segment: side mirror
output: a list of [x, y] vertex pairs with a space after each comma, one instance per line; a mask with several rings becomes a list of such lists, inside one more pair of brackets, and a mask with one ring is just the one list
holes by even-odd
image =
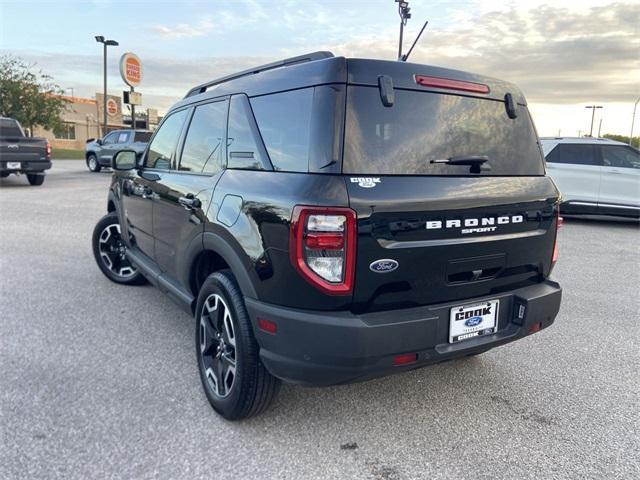
[[132, 150], [121, 150], [112, 158], [111, 167], [114, 170], [124, 171], [134, 169], [137, 165], [137, 153]]
[[99, 145], [103, 145], [103, 140], [99, 138], [98, 138], [94, 140], [96, 141], [95, 142]]

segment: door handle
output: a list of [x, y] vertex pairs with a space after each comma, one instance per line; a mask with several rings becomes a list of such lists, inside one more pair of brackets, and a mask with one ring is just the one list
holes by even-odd
[[200, 208], [202, 204], [199, 199], [194, 197], [193, 194], [188, 194], [185, 196], [179, 197], [178, 201], [184, 208], [188, 210], [192, 210]]

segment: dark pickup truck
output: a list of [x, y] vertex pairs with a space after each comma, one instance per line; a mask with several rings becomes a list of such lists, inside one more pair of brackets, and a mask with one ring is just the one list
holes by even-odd
[[51, 146], [45, 138], [32, 138], [25, 136], [24, 131], [17, 120], [6, 117], [0, 117], [0, 177], [4, 178], [12, 174], [26, 174], [30, 184], [37, 186], [43, 184], [45, 176], [44, 171], [51, 168]]
[[152, 132], [141, 130], [120, 129], [109, 132], [103, 139], [89, 139], [85, 147], [85, 156], [88, 169], [92, 172], [98, 172], [104, 167], [110, 167], [113, 156], [119, 151], [125, 149], [130, 149], [136, 151], [139, 155], [144, 151], [149, 140], [151, 138]]

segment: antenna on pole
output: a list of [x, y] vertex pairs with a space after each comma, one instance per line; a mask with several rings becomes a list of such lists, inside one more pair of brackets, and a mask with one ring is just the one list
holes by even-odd
[[406, 62], [413, 49], [417, 43], [428, 24], [428, 19], [424, 24], [420, 31], [409, 50], [406, 54], [401, 56], [400, 60]]
[[407, 20], [411, 18], [410, 9], [408, 5], [408, 1], [402, 0], [395, 0], [396, 3], [398, 3], [398, 11], [401, 21], [400, 26], [399, 41], [398, 60], [402, 61], [403, 56], [402, 52], [403, 36], [403, 29], [407, 22]]

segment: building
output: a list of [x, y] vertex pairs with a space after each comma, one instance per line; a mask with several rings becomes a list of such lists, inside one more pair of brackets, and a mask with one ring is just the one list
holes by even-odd
[[[96, 99], [90, 99], [77, 97], [61, 96], [69, 102], [66, 110], [62, 115], [62, 127], [52, 131], [38, 127], [34, 128], [33, 136], [46, 137], [54, 148], [82, 150], [89, 139], [102, 137], [103, 107], [103, 95], [97, 92]], [[107, 131], [125, 128], [131, 128], [131, 115], [123, 115], [121, 97], [114, 95], [107, 95]], [[136, 112], [136, 127], [143, 129], [155, 129], [158, 122], [157, 110], [149, 109], [145, 112]]]

